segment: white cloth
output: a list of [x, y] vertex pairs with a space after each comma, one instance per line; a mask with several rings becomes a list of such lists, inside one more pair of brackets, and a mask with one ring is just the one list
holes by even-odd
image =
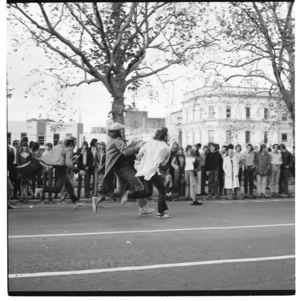
[[239, 172], [239, 168], [238, 159], [237, 158], [233, 156], [232, 161], [231, 163], [231, 159], [228, 155], [223, 161], [223, 169], [225, 173], [225, 179], [224, 188], [227, 189], [231, 189], [240, 187], [238, 177]]
[[164, 161], [164, 160], [168, 161], [171, 153], [171, 147], [167, 145], [164, 141], [160, 141], [152, 139], [146, 143], [139, 151], [139, 155], [143, 154], [141, 161], [135, 161], [135, 167], [137, 171], [136, 177], [140, 177], [143, 176], [145, 180], [150, 180], [155, 173], [158, 173], [160, 176], [159, 167], [160, 163]]
[[185, 167], [185, 171], [195, 170], [193, 169], [195, 169], [193, 163], [194, 163], [196, 158], [194, 157], [190, 157], [186, 156], [185, 159], [186, 164]]
[[47, 150], [45, 150], [42, 155], [42, 157], [46, 155], [49, 151]]

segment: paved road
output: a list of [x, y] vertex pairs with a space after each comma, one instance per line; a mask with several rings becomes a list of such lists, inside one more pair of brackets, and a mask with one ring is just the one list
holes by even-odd
[[[27, 291], [72, 291], [76, 292], [89, 291], [103, 292], [108, 291], [196, 291], [235, 290], [295, 290], [295, 199], [272, 199], [272, 200], [218, 201], [205, 201], [202, 206], [189, 206], [190, 202], [169, 202], [169, 211], [174, 217], [170, 219], [158, 220], [154, 214], [147, 216], [137, 216], [137, 203], [129, 203], [122, 207], [117, 203], [105, 203], [96, 215], [92, 213], [90, 203], [76, 210], [69, 204], [22, 206], [18, 210], [9, 210], [9, 288], [10, 292]], [[151, 206], [157, 206], [154, 201]]]

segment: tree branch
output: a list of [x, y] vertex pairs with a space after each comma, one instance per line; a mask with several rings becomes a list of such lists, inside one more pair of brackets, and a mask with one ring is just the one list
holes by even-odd
[[89, 80], [84, 80], [78, 83], [71, 84], [67, 84], [68, 87], [76, 86], [77, 87], [84, 83], [91, 84], [89, 83], [98, 82], [101, 80], [97, 79], [94, 78]]

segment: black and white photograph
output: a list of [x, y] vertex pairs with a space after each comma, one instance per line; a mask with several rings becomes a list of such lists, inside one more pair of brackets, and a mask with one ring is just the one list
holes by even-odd
[[3, 132], [7, 137], [7, 168], [5, 178], [7, 185], [7, 210], [3, 210], [3, 232], [7, 255], [3, 257], [6, 267], [2, 293], [6, 297], [46, 296], [169, 297], [221, 297], [268, 296], [283, 299], [296, 297], [296, 210], [295, 149], [296, 145], [295, 68], [295, 27], [296, 1], [254, 2], [18, 2], [6, 1], [2, 14], [6, 45], [3, 55], [2, 82], [7, 96], [2, 108]]

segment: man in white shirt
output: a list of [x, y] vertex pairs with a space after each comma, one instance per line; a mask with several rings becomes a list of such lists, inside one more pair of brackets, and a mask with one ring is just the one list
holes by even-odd
[[20, 146], [20, 142], [19, 140], [15, 140], [13, 141], [13, 145], [11, 148], [14, 155], [14, 160], [9, 170], [9, 177], [12, 184], [14, 188], [13, 191], [13, 198], [16, 199], [17, 199], [17, 192], [21, 193], [20, 192], [20, 181], [17, 176], [17, 169], [16, 171], [17, 163], [17, 158], [18, 150]]

